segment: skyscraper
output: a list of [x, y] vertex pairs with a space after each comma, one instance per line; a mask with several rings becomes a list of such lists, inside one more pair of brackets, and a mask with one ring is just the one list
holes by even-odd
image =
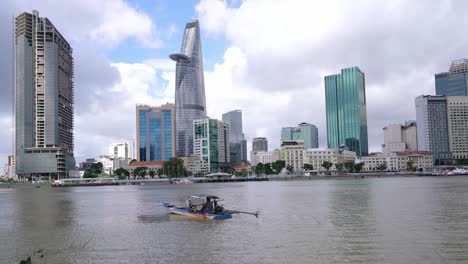
[[268, 142], [266, 138], [264, 137], [257, 137], [253, 139], [252, 144], [252, 151], [268, 151]]
[[452, 62], [448, 72], [444, 72], [435, 74], [436, 95], [455, 96], [468, 96], [468, 60], [464, 58]]
[[452, 157], [449, 145], [449, 136], [447, 114], [447, 100], [445, 96], [428, 96], [425, 95], [415, 98], [417, 125], [417, 133], [418, 151], [431, 151], [433, 154], [433, 160], [435, 165], [442, 165], [447, 164]]
[[233, 110], [222, 115], [222, 121], [229, 125], [230, 133], [230, 160], [233, 165], [239, 165], [243, 161], [247, 161], [247, 154], [246, 141], [243, 133], [242, 124], [242, 110]]
[[224, 171], [224, 168], [227, 168], [230, 162], [230, 147], [229, 143], [230, 139], [229, 130], [229, 125], [216, 119], [207, 118], [194, 120], [193, 124], [194, 144], [194, 155], [208, 164], [208, 172], [212, 173], [217, 172]]
[[304, 148], [318, 148], [318, 130], [316, 126], [308, 123], [303, 122], [298, 125], [298, 127], [283, 127], [281, 131], [281, 141], [288, 141], [300, 139], [304, 140]]
[[69, 170], [75, 168], [73, 129], [73, 62], [72, 49], [67, 41], [47, 18], [39, 16], [38, 10], [31, 13], [25, 12], [16, 17], [15, 30], [16, 35], [15, 44], [16, 51], [15, 126], [16, 172], [21, 177], [58, 178], [67, 176]]
[[173, 104], [166, 104], [159, 107], [154, 107], [143, 105], [137, 105], [136, 110], [137, 152], [137, 161], [149, 161], [168, 160], [173, 157], [175, 157], [175, 108]]
[[449, 138], [449, 148], [454, 159], [468, 159], [468, 96], [447, 96], [447, 115]]
[[349, 150], [356, 152], [357, 156], [366, 156], [368, 153], [367, 116], [366, 111], [365, 76], [363, 72], [357, 67], [341, 69], [341, 74], [325, 76], [326, 113], [327, 127], [327, 140], [329, 148], [338, 148], [345, 145]]
[[203, 68], [202, 54], [199, 23], [197, 19], [186, 24], [180, 53], [171, 54], [170, 58], [176, 62], [176, 81], [175, 94], [176, 116], [176, 155], [180, 157], [186, 157], [193, 154], [193, 121], [197, 119], [206, 118], [206, 113], [205, 94]]

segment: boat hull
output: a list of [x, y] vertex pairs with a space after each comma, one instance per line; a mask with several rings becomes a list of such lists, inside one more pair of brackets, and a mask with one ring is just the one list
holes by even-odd
[[191, 218], [203, 220], [220, 220], [232, 218], [232, 214], [222, 214], [220, 215], [208, 213], [195, 213], [191, 212], [185, 208], [170, 208], [171, 213], [177, 215], [179, 215]]

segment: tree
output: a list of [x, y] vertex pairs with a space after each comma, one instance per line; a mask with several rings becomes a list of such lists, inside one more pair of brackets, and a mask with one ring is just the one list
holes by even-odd
[[258, 163], [255, 167], [255, 173], [256, 175], [260, 175], [264, 173], [264, 168], [263, 163]]
[[83, 178], [97, 178], [98, 176], [98, 174], [97, 173], [89, 172], [88, 171], [84, 173]]
[[361, 172], [364, 165], [364, 164], [363, 162], [359, 162], [361, 163], [354, 164], [354, 171], [358, 173]]
[[279, 174], [283, 169], [286, 165], [285, 166], [285, 161], [283, 160], [278, 160], [274, 162], [271, 165], [272, 169], [273, 169], [275, 174]]
[[152, 178], [154, 178], [156, 176], [156, 172], [154, 170], [150, 170], [148, 173], [148, 175]]
[[413, 165], [413, 160], [412, 162], [411, 160], [407, 162], [407, 171], [415, 171], [416, 169]]
[[159, 176], [160, 178], [163, 174], [163, 169], [161, 168], [160, 167], [157, 171], [158, 178]]
[[459, 158], [456, 162], [457, 165], [468, 165], [468, 159], [464, 158], [460, 159]]
[[163, 174], [164, 174], [170, 177], [182, 177], [190, 175], [190, 172], [186, 170], [184, 166], [184, 162], [182, 159], [172, 158], [169, 160], [164, 162], [163, 165]]
[[98, 163], [94, 163], [91, 165], [90, 172], [98, 174], [102, 173], [103, 169], [103, 164], [100, 162], [96, 162]]
[[130, 174], [126, 169], [120, 168], [116, 170], [115, 169], [114, 174], [117, 175], [118, 179], [120, 180], [127, 179], [125, 178], [129, 177]]
[[143, 178], [145, 177], [147, 173], [146, 172], [147, 168], [145, 167], [138, 167], [133, 170], [133, 176], [138, 176]]
[[344, 164], [340, 163], [336, 163], [338, 164], [335, 164], [336, 169], [340, 172], [343, 170]]
[[274, 173], [274, 172], [271, 167], [271, 164], [270, 163], [266, 163], [264, 166], [264, 172], [266, 175], [270, 175]]
[[378, 168], [379, 169], [377, 170], [384, 171], [387, 169], [387, 165], [385, 161], [384, 162], [384, 163], [379, 165]]
[[313, 170], [313, 165], [307, 163], [303, 165], [303, 169], [306, 170]]
[[294, 169], [295, 168], [291, 165], [287, 165], [289, 166], [286, 166], [286, 171], [287, 169], [288, 173], [293, 173]]
[[333, 163], [329, 161], [324, 161], [321, 166], [324, 167], [328, 172], [330, 169], [333, 165]]
[[354, 172], [354, 164], [355, 166], [354, 162], [346, 162], [344, 165], [344, 166], [348, 171], [349, 172]]

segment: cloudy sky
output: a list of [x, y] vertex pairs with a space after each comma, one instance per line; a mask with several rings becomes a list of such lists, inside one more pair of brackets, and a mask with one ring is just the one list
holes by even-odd
[[210, 117], [220, 119], [223, 112], [235, 109], [243, 109], [244, 131], [250, 146], [251, 138], [258, 136], [268, 137], [270, 148], [279, 147], [280, 127], [293, 126], [304, 121], [318, 125], [320, 146], [326, 148], [326, 130], [324, 88], [324, 75], [337, 73], [344, 67], [358, 66], [366, 75], [366, 88], [370, 151], [379, 151], [383, 138], [382, 127], [390, 123], [399, 123], [415, 118], [414, 97], [423, 94], [434, 94], [434, 73], [448, 70], [451, 60], [468, 57], [468, 36], [467, 1], [433, 0], [410, 1], [342, 0], [313, 1], [307, 0], [235, 0], [229, 1], [207, 0], [196, 1], [180, 0], [98, 0], [7, 0], [0, 3], [0, 49], [2, 56], [0, 67], [0, 164], [6, 163], [6, 156], [12, 152], [12, 33], [13, 17], [22, 12], [37, 9], [41, 16], [48, 17], [72, 45], [75, 62], [75, 154], [77, 161], [107, 153], [108, 143], [135, 138], [135, 104], [158, 105], [174, 101], [174, 77], [175, 64], [167, 57], [170, 53], [179, 51], [186, 21], [196, 18], [200, 19], [204, 62], [207, 108]]

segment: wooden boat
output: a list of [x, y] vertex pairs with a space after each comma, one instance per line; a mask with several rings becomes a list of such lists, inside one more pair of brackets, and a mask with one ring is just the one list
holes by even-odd
[[259, 212], [252, 213], [248, 212], [236, 211], [227, 210], [218, 203], [221, 199], [219, 197], [211, 195], [193, 195], [186, 201], [187, 205], [185, 206], [176, 206], [172, 203], [167, 201], [163, 202], [164, 206], [169, 209], [171, 214], [179, 215], [188, 217], [196, 219], [207, 220], [214, 220], [212, 219], [220, 220], [232, 218], [232, 214], [237, 214], [241, 213], [246, 214], [252, 214], [258, 218]]

